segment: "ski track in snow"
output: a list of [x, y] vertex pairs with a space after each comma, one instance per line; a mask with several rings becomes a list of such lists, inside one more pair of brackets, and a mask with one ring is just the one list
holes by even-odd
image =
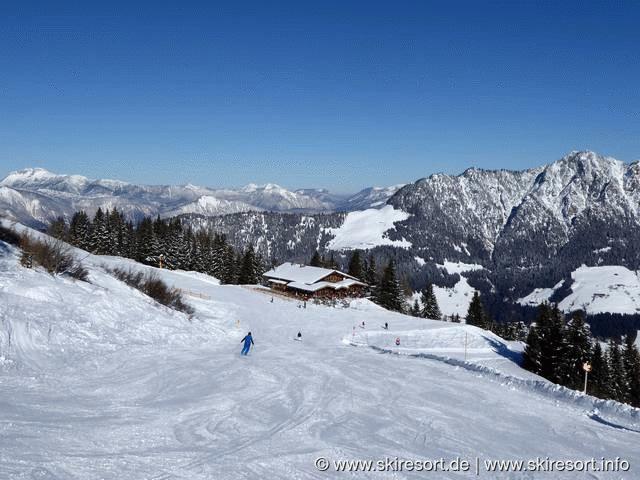
[[[19, 268], [15, 251], [0, 255], [0, 354], [4, 360], [0, 365], [0, 479], [106, 479], [141, 480], [278, 478], [287, 479], [340, 478], [472, 478], [471, 473], [402, 472], [352, 473], [316, 470], [314, 460], [321, 455], [331, 460], [438, 459], [532, 459], [581, 460], [619, 457], [630, 462], [632, 471], [588, 476], [579, 472], [481, 473], [479, 478], [518, 479], [523, 478], [639, 478], [640, 460], [637, 445], [640, 422], [638, 410], [589, 397], [551, 384], [517, 367], [518, 348], [474, 327], [417, 319], [388, 312], [366, 301], [354, 301], [349, 309], [309, 305], [299, 309], [296, 301], [275, 297], [241, 286], [222, 286], [207, 276], [185, 272], [159, 272], [166, 282], [183, 290], [186, 301], [197, 309], [192, 319], [159, 306], [104, 273], [104, 266], [147, 269], [130, 261], [106, 257], [88, 257], [91, 285]], [[241, 339], [251, 329], [256, 343], [248, 357], [240, 357]], [[392, 347], [395, 337], [403, 338], [401, 348]], [[292, 339], [299, 330], [304, 334], [301, 343]], [[468, 342], [468, 360], [464, 361], [464, 342]], [[365, 320], [367, 328], [356, 329]]]

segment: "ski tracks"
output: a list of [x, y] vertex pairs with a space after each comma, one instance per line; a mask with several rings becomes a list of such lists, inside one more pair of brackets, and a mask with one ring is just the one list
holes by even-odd
[[[237, 470], [238, 458], [247, 459], [264, 455], [272, 441], [287, 444], [290, 456], [297, 451], [306, 453], [311, 447], [300, 444], [301, 433], [312, 428], [319, 411], [325, 409], [335, 396], [328, 386], [331, 379], [325, 370], [310, 373], [324, 378], [318, 383], [301, 383], [296, 380], [296, 373], [281, 369], [273, 371], [252, 366], [251, 376], [254, 382], [269, 387], [269, 391], [259, 391], [252, 401], [237, 402], [230, 396], [219, 400], [216, 406], [204, 411], [194, 412], [174, 427], [174, 437], [185, 449], [196, 447], [193, 458], [148, 479], [153, 480], [169, 480], [177, 478], [199, 478], [197, 473], [212, 469], [224, 469], [224, 465], [233, 470]], [[246, 468], [258, 468], [259, 464], [247, 464]], [[243, 472], [236, 471], [237, 478], [243, 478]], [[226, 478], [234, 478], [234, 473], [230, 471]]]

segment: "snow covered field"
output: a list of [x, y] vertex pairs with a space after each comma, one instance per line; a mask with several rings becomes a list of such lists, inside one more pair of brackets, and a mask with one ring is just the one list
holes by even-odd
[[[559, 302], [558, 306], [564, 313], [582, 309], [589, 314], [595, 314], [605, 312], [625, 314], [636, 314], [640, 312], [640, 280], [637, 273], [622, 266], [610, 266], [590, 267], [582, 266], [574, 271], [571, 275], [573, 282], [571, 286], [572, 292]], [[563, 285], [560, 281], [554, 288], [537, 289], [527, 296], [519, 300], [522, 305], [537, 305], [548, 300], [553, 293]]]
[[342, 226], [334, 229], [327, 229], [327, 232], [336, 236], [328, 243], [327, 248], [334, 250], [347, 249], [369, 249], [376, 246], [385, 245], [390, 245], [407, 248], [411, 246], [410, 242], [403, 240], [392, 240], [385, 236], [385, 232], [393, 228], [395, 222], [406, 220], [410, 215], [400, 210], [395, 210], [390, 204], [378, 209], [370, 209], [348, 213]]
[[[90, 270], [90, 284], [20, 268], [16, 249], [0, 245], [0, 479], [92, 479], [145, 480], [361, 478], [640, 479], [640, 413], [632, 408], [595, 399], [553, 385], [519, 368], [514, 361], [522, 348], [474, 327], [413, 318], [385, 311], [365, 300], [353, 301], [349, 308], [299, 304], [252, 287], [222, 286], [210, 277], [197, 273], [158, 271], [167, 283], [182, 289], [186, 300], [197, 312], [190, 318], [162, 307], [108, 275], [102, 266], [147, 269], [124, 259], [88, 256], [83, 260]], [[628, 472], [487, 472], [483, 462], [491, 460], [537, 461], [556, 461], [622, 460], [630, 464]], [[386, 472], [336, 472], [332, 463], [325, 473], [314, 465], [320, 456], [329, 460], [414, 461], [470, 461], [470, 471], [393, 472], [393, 462]], [[250, 329], [256, 344], [249, 357], [240, 357], [241, 339]], [[302, 342], [292, 339], [301, 330]]]

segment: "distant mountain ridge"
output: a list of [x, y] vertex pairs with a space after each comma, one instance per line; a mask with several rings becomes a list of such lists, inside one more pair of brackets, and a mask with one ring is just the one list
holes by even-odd
[[[512, 257], [508, 263], [513, 266], [526, 266], [532, 262], [556, 254], [578, 234], [583, 234], [596, 223], [600, 232], [606, 234], [612, 229], [625, 229], [632, 225], [640, 226], [640, 163], [636, 162], [628, 165], [612, 158], [586, 152], [573, 152], [546, 166], [523, 171], [490, 171], [470, 169], [458, 176], [434, 175], [404, 187], [388, 201], [391, 205], [413, 215], [407, 221], [396, 225], [396, 234], [404, 236], [428, 255], [439, 253], [467, 256], [473, 260], [502, 265], [504, 256]], [[443, 237], [452, 243], [448, 249], [432, 251], [431, 245], [442, 243], [434, 241], [433, 236]], [[601, 242], [595, 242], [594, 248], [605, 248], [620, 240], [610, 235]], [[600, 229], [605, 223], [610, 229]]]
[[[371, 188], [347, 197], [335, 196], [322, 189], [287, 190], [272, 184], [259, 186], [252, 183], [241, 189], [211, 189], [193, 186], [140, 186], [109, 180], [90, 180], [80, 176], [60, 176], [36, 168], [13, 173], [0, 182], [0, 212], [30, 225], [43, 225], [60, 215], [67, 217], [78, 209], [117, 208], [132, 217], [180, 215], [184, 223], [197, 228], [212, 228], [226, 235], [236, 247], [243, 248], [251, 242], [265, 259], [281, 261], [305, 261], [317, 250], [330, 256], [335, 232], [349, 220], [350, 212], [389, 206], [406, 213], [382, 234], [383, 240], [368, 249], [379, 261], [394, 257], [399, 271], [415, 289], [433, 283], [453, 281], [442, 277], [436, 265], [446, 261], [482, 265], [484, 269], [469, 273], [469, 282], [476, 288], [512, 299], [528, 295], [534, 288], [551, 287], [581, 266], [620, 265], [632, 270], [640, 270], [640, 162], [628, 164], [590, 151], [573, 151], [553, 163], [522, 171], [468, 169], [460, 175], [435, 174], [412, 183], [384, 188]], [[370, 223], [379, 225], [386, 210], [380, 210], [380, 218], [370, 214]], [[349, 255], [336, 250], [336, 260], [346, 264]]]
[[[196, 214], [211, 216], [250, 211], [300, 212], [312, 213], [342, 211], [350, 207], [351, 196], [332, 195], [324, 189], [304, 189], [290, 191], [274, 184], [259, 185], [253, 184], [237, 189], [214, 189], [192, 185], [180, 186], [144, 186], [113, 180], [92, 180], [79, 175], [59, 175], [40, 168], [29, 168], [10, 174], [0, 182], [0, 213], [31, 226], [43, 227], [59, 216], [68, 219], [76, 210], [84, 209], [91, 215], [99, 208], [106, 209], [117, 208], [130, 218], [138, 219], [144, 216], [156, 216], [169, 217], [184, 214]], [[353, 203], [367, 208], [374, 203], [381, 205], [398, 189], [369, 189], [356, 195]]]

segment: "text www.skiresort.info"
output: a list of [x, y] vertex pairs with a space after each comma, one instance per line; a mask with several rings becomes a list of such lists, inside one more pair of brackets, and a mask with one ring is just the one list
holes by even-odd
[[627, 472], [631, 468], [629, 462], [618, 457], [611, 459], [601, 458], [555, 460], [548, 457], [538, 457], [528, 460], [510, 460], [482, 459], [478, 457], [468, 460], [457, 457], [451, 460], [437, 459], [407, 460], [389, 457], [379, 460], [331, 460], [325, 457], [320, 457], [315, 460], [315, 467], [321, 471], [370, 472], [468, 472], [477, 475], [487, 472]]

